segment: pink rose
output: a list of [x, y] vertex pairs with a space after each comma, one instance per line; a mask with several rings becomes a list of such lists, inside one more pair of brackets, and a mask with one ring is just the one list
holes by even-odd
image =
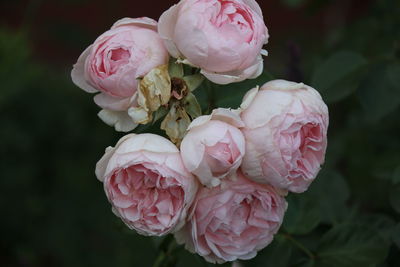
[[108, 147], [105, 154], [96, 166], [96, 177], [104, 183], [104, 188], [108, 199], [112, 205], [114, 213], [122, 219], [128, 227], [144, 235], [154, 235], [158, 236], [177, 231], [185, 222], [187, 211], [193, 200], [197, 191], [198, 183], [194, 178], [184, 167], [178, 150], [175, 145], [163, 137], [152, 134], [131, 134], [122, 138], [117, 144], [115, 148]]
[[136, 126], [127, 113], [128, 109], [137, 105], [137, 98], [138, 78], [144, 76], [151, 70], [156, 67], [167, 63], [169, 58], [168, 52], [165, 48], [162, 40], [157, 33], [157, 22], [149, 18], [125, 18], [116, 22], [111, 29], [98, 37], [95, 42], [86, 49], [80, 56], [71, 73], [72, 79], [75, 84], [87, 92], [92, 93], [101, 92], [94, 97], [95, 103], [104, 109], [98, 114], [106, 123], [115, 127], [117, 131], [130, 131]]
[[259, 5], [253, 0], [182, 0], [163, 13], [159, 20], [158, 30], [165, 43], [168, 50], [173, 57], [182, 59], [187, 63], [201, 68], [202, 74], [215, 83], [224, 84], [241, 81], [246, 79], [255, 78], [261, 74], [263, 69], [263, 61], [261, 53], [266, 55], [266, 51], [262, 50], [262, 46], [268, 42], [268, 32], [263, 20], [263, 16]]
[[215, 109], [211, 115], [198, 117], [189, 126], [188, 131], [181, 144], [181, 154], [185, 167], [191, 172], [196, 175], [202, 184], [210, 187], [219, 185], [222, 179], [228, 175], [235, 172], [239, 167], [242, 161], [243, 156], [245, 152], [245, 143], [243, 135], [238, 128], [244, 126], [239, 116], [235, 113], [227, 109]]
[[280, 227], [287, 205], [285, 199], [272, 186], [259, 184], [253, 182], [247, 179], [239, 171], [234, 179], [227, 180], [218, 187], [208, 188], [205, 187], [199, 190], [190, 212], [192, 216], [190, 220], [180, 231], [175, 234], [178, 243], [185, 243], [185, 247], [193, 253], [197, 253], [203, 257], [209, 262], [216, 263], [222, 263], [228, 261], [234, 261], [238, 259], [246, 260], [255, 257], [258, 251], [264, 248], [270, 243]]
[[327, 131], [329, 122], [328, 109], [318, 92], [314, 89], [306, 85], [282, 80], [277, 80], [266, 83], [260, 90], [254, 88], [245, 96], [242, 109], [241, 117], [245, 124], [243, 131], [246, 141], [246, 151], [241, 168], [248, 177], [258, 182], [269, 183], [276, 187], [298, 193], [306, 191], [319, 172], [321, 164], [323, 164], [327, 145]]

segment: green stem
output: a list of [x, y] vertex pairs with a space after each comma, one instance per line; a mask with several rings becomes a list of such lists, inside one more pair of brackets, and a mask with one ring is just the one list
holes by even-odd
[[157, 257], [153, 265], [153, 267], [161, 267], [166, 257], [166, 255], [162, 250]]
[[166, 237], [168, 238], [160, 246], [160, 251], [152, 267], [159, 267], [174, 266], [176, 258], [175, 258], [173, 254], [177, 247], [177, 244], [174, 238], [170, 238]]
[[282, 234], [282, 236], [288, 240], [296, 247], [307, 255], [310, 259], [314, 260], [315, 258], [315, 256], [311, 251], [298, 241], [289, 234]]

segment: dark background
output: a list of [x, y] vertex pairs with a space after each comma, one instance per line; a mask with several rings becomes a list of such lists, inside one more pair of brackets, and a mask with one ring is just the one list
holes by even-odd
[[[96, 116], [99, 109], [93, 104], [92, 97], [73, 85], [70, 79], [70, 70], [82, 51], [119, 18], [147, 16], [156, 19], [176, 1], [90, 0], [29, 1], [1, 0], [0, 6], [0, 266], [151, 266], [163, 247], [162, 239], [142, 237], [127, 229], [112, 213], [100, 183], [94, 177], [94, 167], [106, 147], [114, 144], [122, 135], [100, 121]], [[273, 243], [261, 252], [257, 258], [241, 264], [248, 266], [356, 267], [361, 266], [395, 267], [400, 265], [400, 0], [367, 1], [357, 0], [259, 0], [271, 37], [266, 47], [270, 54], [265, 60], [265, 74], [256, 80], [224, 87], [216, 93], [216, 104], [236, 109], [245, 91], [274, 77], [306, 82], [319, 90], [330, 107], [329, 144], [326, 163], [318, 178], [306, 194], [288, 196], [289, 207], [283, 227]], [[176, 266], [210, 266], [201, 259], [178, 248], [169, 256]]]

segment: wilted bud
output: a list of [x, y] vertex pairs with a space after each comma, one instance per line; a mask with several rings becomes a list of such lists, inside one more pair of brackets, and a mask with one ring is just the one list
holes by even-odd
[[188, 127], [191, 122], [191, 120], [185, 109], [180, 102], [176, 102], [172, 104], [169, 112], [163, 121], [161, 125], [161, 129], [165, 130], [167, 134], [173, 143], [179, 145], [185, 134]]
[[171, 80], [168, 71], [168, 65], [162, 65], [155, 68], [148, 73], [140, 82], [138, 93], [138, 107], [131, 108], [129, 111], [129, 115], [131, 116], [135, 123], [144, 124], [149, 123], [152, 119], [152, 113], [158, 110], [160, 106], [165, 105], [169, 102], [171, 94]]

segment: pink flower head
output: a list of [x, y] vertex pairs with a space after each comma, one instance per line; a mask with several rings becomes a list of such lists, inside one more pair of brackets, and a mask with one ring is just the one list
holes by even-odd
[[259, 184], [253, 182], [245, 178], [241, 172], [238, 172], [236, 177], [225, 181], [218, 187], [209, 188], [205, 187], [199, 190], [195, 200], [191, 209], [191, 218], [184, 228], [175, 234], [178, 243], [185, 243], [185, 247], [193, 253], [197, 253], [208, 261], [214, 263], [222, 263], [228, 261], [234, 261], [238, 259], [246, 260], [255, 257], [258, 251], [264, 248], [270, 243], [280, 227], [287, 205], [285, 199], [272, 186]]
[[246, 126], [242, 129], [246, 140], [246, 151], [241, 168], [248, 177], [258, 182], [269, 183], [276, 187], [298, 193], [305, 192], [317, 175], [324, 161], [327, 144], [327, 132], [329, 121], [328, 109], [318, 92], [314, 89], [306, 85], [282, 80], [274, 80], [263, 85], [260, 90], [256, 89], [251, 90], [245, 97], [242, 107], [241, 117]]
[[101, 92], [94, 97], [95, 103], [105, 110], [98, 115], [107, 123], [114, 126], [120, 131], [127, 131], [131, 130], [136, 126], [129, 117], [127, 111], [129, 108], [137, 105], [137, 99], [138, 78], [142, 77], [154, 68], [161, 65], [168, 63], [169, 56], [161, 38], [156, 31], [157, 27], [157, 22], [149, 18], [125, 18], [118, 21], [113, 25], [111, 29], [98, 37], [93, 44], [88, 47], [80, 56], [71, 73], [72, 79], [75, 84], [87, 92], [92, 93]]
[[189, 127], [188, 131], [181, 144], [181, 153], [185, 167], [191, 172], [196, 175], [202, 184], [210, 187], [219, 185], [222, 179], [232, 173], [236, 172], [240, 165], [245, 151], [245, 143], [243, 135], [238, 128], [244, 126], [240, 118], [235, 112], [228, 109], [215, 109], [210, 116], [201, 116], [194, 120]]
[[114, 148], [108, 147], [105, 154], [96, 166], [96, 174], [99, 180], [103, 182], [106, 194], [113, 207], [114, 213], [122, 219], [127, 226], [141, 234], [158, 236], [177, 231], [185, 223], [187, 211], [193, 200], [197, 191], [198, 185], [196, 180], [184, 167], [178, 150], [175, 145], [163, 137], [152, 134], [133, 134], [123, 137]]
[[268, 42], [268, 32], [263, 20], [262, 12], [258, 4], [253, 0], [182, 0], [161, 15], [159, 22], [158, 30], [165, 43], [168, 50], [173, 57], [182, 59], [189, 64], [199, 67], [207, 78], [215, 83], [222, 84], [232, 83], [259, 76], [264, 68], [261, 53], [266, 54], [261, 47]]

